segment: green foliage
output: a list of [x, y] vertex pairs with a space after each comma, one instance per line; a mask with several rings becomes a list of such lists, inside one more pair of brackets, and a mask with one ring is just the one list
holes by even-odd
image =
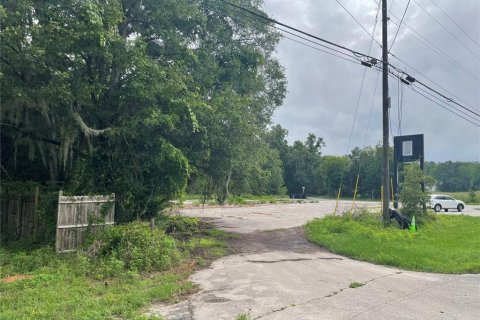
[[[321, 175], [324, 179], [323, 188], [324, 194], [331, 196], [336, 196], [338, 192], [339, 187], [341, 186], [342, 178], [348, 171], [351, 164], [349, 158], [345, 156], [326, 156], [322, 158], [322, 163], [320, 169]], [[349, 188], [351, 191], [351, 186], [342, 187], [342, 193], [347, 193]], [[348, 184], [342, 184], [343, 186]]]
[[[382, 170], [383, 148], [381, 144], [378, 144], [373, 147], [368, 146], [361, 149], [357, 148], [353, 149], [348, 157], [350, 158], [351, 162], [350, 170], [344, 179], [344, 183], [345, 189], [343, 193], [347, 195], [353, 195], [357, 175], [359, 176], [359, 180], [357, 194], [357, 198], [380, 199], [381, 195], [382, 175]], [[390, 173], [393, 169], [393, 148], [389, 148], [389, 163]]]
[[[313, 134], [310, 133], [305, 142], [297, 141], [294, 142], [293, 146], [288, 146], [282, 160], [284, 165], [284, 180], [289, 193], [302, 193], [302, 187], [305, 187], [306, 192], [309, 194], [317, 194], [321, 192], [321, 182], [319, 176], [319, 172], [322, 159], [321, 154], [321, 148], [325, 145], [322, 138], [317, 137]], [[272, 133], [276, 136], [274, 143], [279, 144], [286, 138], [281, 136], [281, 127], [276, 127]], [[282, 133], [286, 134], [286, 130]]]
[[114, 275], [117, 271], [126, 270], [142, 272], [161, 271], [168, 270], [178, 261], [180, 257], [177, 251], [175, 241], [161, 230], [157, 229], [151, 230], [147, 223], [139, 222], [134, 222], [127, 225], [122, 225], [111, 228], [106, 228], [104, 232], [99, 238], [96, 244], [96, 254], [100, 262], [100, 266], [107, 266], [112, 269], [110, 274]]
[[[54, 242], [57, 222], [58, 194], [59, 186], [52, 184], [43, 185], [39, 183], [30, 181], [2, 181], [0, 185], [0, 192], [2, 199], [19, 199], [34, 202], [35, 192], [37, 187], [39, 191], [37, 213], [38, 224], [36, 232], [30, 236], [20, 239], [23, 246], [28, 244], [32, 247], [43, 244], [49, 244]], [[3, 244], [13, 241], [20, 240], [2, 229], [1, 240]], [[2, 215], [6, 213], [2, 210]]]
[[399, 199], [402, 205], [402, 213], [411, 219], [414, 214], [418, 223], [422, 223], [427, 217], [427, 212], [425, 208], [430, 200], [430, 195], [428, 191], [422, 192], [421, 183], [424, 182], [427, 186], [432, 179], [423, 174], [418, 164], [414, 163], [405, 166], [404, 180], [400, 187], [400, 192]]
[[480, 162], [456, 162], [448, 161], [443, 163], [427, 162], [425, 164], [426, 173], [431, 176], [436, 180], [436, 187], [439, 191], [446, 192], [467, 192], [470, 190], [480, 190]]
[[178, 239], [184, 239], [196, 235], [200, 234], [200, 229], [199, 222], [198, 218], [190, 217], [186, 217], [178, 215], [169, 215], [160, 217], [158, 225], [160, 229], [164, 230], [168, 234]]
[[468, 194], [468, 198], [467, 202], [471, 203], [475, 203], [477, 200], [477, 196], [475, 191], [471, 190], [470, 190]]
[[[10, 283], [0, 282], [0, 319], [108, 319], [112, 318], [131, 319], [145, 319], [144, 308], [154, 301], [172, 301], [178, 295], [183, 295], [195, 291], [195, 285], [188, 281], [188, 277], [195, 269], [191, 261], [195, 260], [200, 267], [206, 266], [211, 260], [225, 254], [228, 247], [220, 240], [228, 237], [226, 233], [205, 227], [191, 238], [175, 241], [159, 229], [151, 231], [147, 223], [134, 222], [129, 224], [109, 228], [97, 236], [90, 251], [60, 254], [56, 254], [52, 247], [44, 247], [34, 250], [17, 247], [0, 248], [0, 278], [17, 275], [30, 274], [31, 278]], [[185, 225], [193, 221], [185, 218]], [[178, 217], [177, 225], [182, 223]]]
[[352, 282], [351, 284], [350, 282], [349, 288], [356, 288], [361, 287], [366, 284], [364, 283], [356, 282]]
[[[0, 282], [0, 293], [2, 297], [0, 301], [0, 319], [65, 319], [69, 318], [82, 319], [105, 319], [109, 318], [142, 319], [142, 309], [154, 301], [171, 301], [177, 295], [185, 294], [194, 290], [194, 285], [187, 281], [188, 273], [170, 271], [145, 277], [135, 276], [128, 277], [117, 274], [116, 278], [105, 281], [96, 281], [89, 277], [80, 274], [79, 270], [85, 271], [84, 267], [76, 255], [67, 255], [57, 256], [53, 250], [49, 250], [49, 255], [45, 255], [44, 264], [39, 264], [37, 269], [31, 273], [32, 278], [11, 283]], [[7, 256], [11, 259], [16, 260], [16, 253], [11, 253]], [[2, 261], [4, 251], [0, 248], [0, 253]], [[15, 274], [19, 273], [22, 269], [15, 269]], [[29, 259], [24, 257], [23, 262]], [[33, 251], [31, 255], [37, 255]]]
[[211, 260], [217, 259], [227, 254], [228, 248], [226, 244], [222, 241], [211, 238], [192, 238], [182, 243], [182, 248], [184, 249], [192, 255], [198, 256], [197, 263], [200, 267], [207, 267]]
[[451, 192], [447, 193], [454, 198], [462, 201], [466, 203], [467, 204], [480, 204], [480, 192], [471, 190], [472, 191], [466, 192]]
[[[2, 2], [0, 13], [2, 19], [0, 48], [2, 52], [2, 75], [0, 79], [2, 108], [1, 153], [12, 155], [2, 160], [2, 177], [12, 177], [16, 180], [65, 181], [65, 192], [79, 194], [116, 193], [116, 220], [123, 221], [154, 217], [185, 189], [189, 177], [193, 183], [198, 175], [208, 178], [204, 194], [216, 194], [220, 202], [228, 197], [230, 184], [236, 188], [261, 193], [278, 191], [282, 186], [278, 156], [263, 143], [261, 137], [271, 119], [274, 109], [280, 105], [285, 94], [284, 71], [272, 54], [280, 36], [271, 25], [229, 18], [234, 15], [231, 8], [220, 2], [211, 3], [218, 11], [205, 8], [202, 1], [147, 1], [143, 2], [54, 0], [45, 2], [20, 0]], [[261, 4], [257, 1], [241, 3], [259, 12]], [[245, 172], [251, 179], [244, 180]]]
[[409, 270], [448, 273], [480, 273], [480, 239], [476, 235], [480, 230], [480, 221], [479, 217], [439, 215], [437, 220], [427, 222], [414, 234], [394, 226], [384, 228], [380, 215], [374, 215], [369, 218], [356, 219], [349, 216], [339, 217], [330, 216], [322, 219], [315, 219], [306, 225], [306, 232], [309, 240], [325, 247], [334, 252], [357, 259], [374, 263], [393, 266]]
[[251, 318], [249, 314], [247, 313], [240, 313], [240, 315], [239, 313], [235, 319], [236, 320], [250, 320]]

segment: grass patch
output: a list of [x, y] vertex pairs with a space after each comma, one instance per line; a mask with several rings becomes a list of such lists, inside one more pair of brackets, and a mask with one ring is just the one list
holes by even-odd
[[[469, 192], [450, 192], [444, 193], [449, 195], [458, 200], [460, 200], [466, 203], [467, 204], [476, 205], [480, 205], [480, 191], [471, 191]], [[442, 192], [437, 192], [440, 193]]]
[[250, 320], [251, 318], [249, 314], [247, 313], [240, 313], [242, 314], [238, 314], [235, 319], [236, 320]]
[[309, 240], [325, 247], [334, 252], [356, 259], [380, 264], [393, 266], [408, 270], [444, 273], [480, 273], [480, 224], [480, 218], [468, 216], [458, 216], [438, 215], [437, 219], [426, 222], [415, 234], [399, 229], [395, 226], [384, 228], [379, 217], [372, 215], [364, 215], [359, 218], [339, 217], [329, 216], [322, 219], [315, 219], [306, 225], [306, 232]]
[[[164, 222], [161, 228], [151, 231], [147, 223], [135, 223], [111, 228], [94, 240], [95, 250], [57, 255], [52, 247], [42, 247], [31, 251], [17, 247], [0, 248], [0, 280], [13, 275], [16, 280], [12, 282], [0, 281], [0, 319], [147, 319], [143, 314], [146, 307], [157, 301], [175, 301], [181, 296], [197, 290], [193, 283], [188, 281], [188, 276], [200, 267], [208, 265], [211, 260], [226, 254], [229, 250], [223, 241], [229, 234], [214, 231], [209, 227], [189, 218], [185, 221], [176, 217], [174, 221]], [[169, 232], [164, 231], [169, 227]]]
[[356, 288], [361, 287], [365, 285], [364, 283], [356, 282], [352, 282], [351, 284], [350, 282], [349, 288]]
[[[228, 198], [226, 200], [225, 204], [230, 205], [242, 206], [249, 205], [267, 204], [284, 203], [289, 203], [294, 202], [286, 195], [250, 195], [232, 195]], [[204, 200], [206, 205], [219, 205], [213, 197], [210, 197], [206, 199], [199, 195], [186, 195], [187, 199], [181, 201], [188, 201], [193, 206], [198, 206], [202, 205]]]

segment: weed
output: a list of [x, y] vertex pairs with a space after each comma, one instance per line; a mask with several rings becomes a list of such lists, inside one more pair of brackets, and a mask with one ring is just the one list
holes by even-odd
[[160, 221], [158, 225], [160, 229], [162, 229], [168, 234], [178, 239], [185, 239], [194, 235], [199, 234], [200, 231], [198, 218], [179, 216], [181, 215], [165, 215], [160, 218]]
[[361, 287], [365, 285], [365, 283], [357, 282], [352, 282], [351, 284], [350, 282], [349, 288], [356, 288]]
[[101, 269], [104, 264], [112, 267], [112, 271], [125, 269], [143, 272], [162, 271], [169, 269], [175, 263], [179, 260], [179, 255], [174, 240], [159, 229], [151, 230], [147, 223], [139, 222], [134, 222], [130, 224], [118, 226], [113, 228], [107, 228], [100, 237], [98, 244], [97, 254]]
[[249, 314], [247, 313], [240, 313], [240, 315], [239, 313], [235, 319], [238, 320], [250, 320], [251, 318]]

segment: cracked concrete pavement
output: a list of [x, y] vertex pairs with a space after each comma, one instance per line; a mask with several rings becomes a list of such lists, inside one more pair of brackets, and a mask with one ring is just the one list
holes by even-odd
[[[330, 211], [332, 203], [301, 204], [231, 208], [226, 209], [185, 210], [181, 213], [191, 216], [207, 217], [221, 228], [239, 233], [239, 238], [231, 242], [237, 253], [214, 261], [210, 268], [198, 272], [191, 276], [191, 280], [199, 285], [201, 291], [176, 304], [159, 304], [151, 307], [147, 314], [164, 316], [170, 320], [234, 319], [241, 313], [249, 314], [251, 319], [464, 319], [477, 319], [480, 311], [480, 274], [451, 275], [413, 272], [352, 260], [329, 252], [306, 241], [302, 228], [298, 227], [315, 216], [321, 216]], [[354, 287], [352, 283], [358, 283], [359, 287]], [[288, 229], [279, 229], [282, 225]]]

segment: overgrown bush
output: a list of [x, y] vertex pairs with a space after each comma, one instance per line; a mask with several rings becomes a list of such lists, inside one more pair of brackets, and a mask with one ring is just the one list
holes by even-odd
[[148, 223], [140, 222], [131, 222], [133, 223], [107, 228], [94, 244], [96, 246], [95, 257], [98, 258], [99, 266], [105, 268], [112, 268], [110, 273], [107, 269], [107, 274], [123, 270], [136, 271], [140, 272], [161, 271], [169, 269], [179, 260], [180, 256], [179, 252], [176, 247], [175, 240], [166, 234], [163, 230], [157, 229], [151, 230]]
[[199, 225], [199, 221], [197, 218], [189, 217], [185, 217], [177, 215], [165, 215], [159, 218], [158, 226], [168, 234], [181, 239], [187, 238], [199, 233], [200, 231]]

